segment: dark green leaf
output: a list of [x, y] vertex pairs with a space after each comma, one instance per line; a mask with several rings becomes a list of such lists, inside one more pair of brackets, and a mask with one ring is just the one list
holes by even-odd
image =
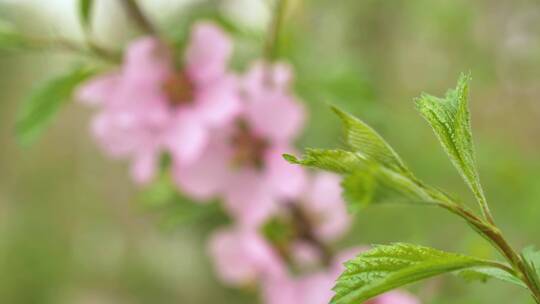
[[26, 101], [21, 106], [16, 124], [16, 135], [22, 144], [31, 144], [47, 126], [63, 104], [69, 100], [76, 86], [94, 74], [94, 70], [86, 67], [78, 67], [65, 74], [55, 78], [41, 85], [34, 90]]
[[371, 250], [363, 253], [351, 260], [345, 263], [346, 269], [343, 274], [339, 277], [334, 290], [336, 294], [330, 303], [343, 304], [361, 303], [390, 290], [427, 278], [446, 273], [481, 267], [499, 267], [500, 264], [463, 255], [445, 252], [431, 248], [415, 245], [398, 243], [393, 245], [377, 246]]

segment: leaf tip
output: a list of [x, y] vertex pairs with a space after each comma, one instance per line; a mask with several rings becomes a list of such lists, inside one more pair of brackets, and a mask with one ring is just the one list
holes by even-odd
[[295, 156], [290, 154], [283, 154], [282, 157], [288, 162], [292, 164], [300, 164], [300, 160]]

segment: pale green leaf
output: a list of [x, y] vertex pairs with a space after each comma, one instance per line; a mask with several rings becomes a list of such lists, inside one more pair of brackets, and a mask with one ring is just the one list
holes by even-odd
[[485, 282], [489, 279], [495, 278], [505, 282], [511, 283], [524, 288], [527, 288], [526, 284], [517, 277], [510, 273], [499, 268], [489, 267], [477, 267], [477, 268], [465, 270], [458, 273], [458, 275], [462, 277], [468, 281], [473, 281], [477, 280]]
[[410, 170], [405, 165], [399, 156], [387, 142], [374, 130], [364, 122], [335, 107], [333, 107], [334, 112], [339, 116], [344, 126], [345, 140], [351, 149], [355, 152], [361, 153], [367, 160], [371, 160], [392, 170], [406, 174], [410, 174]]
[[17, 31], [14, 25], [4, 20], [0, 20], [0, 49], [8, 49], [8, 50], [24, 48], [28, 46], [26, 40], [19, 31]]
[[94, 74], [94, 70], [86, 67], [76, 67], [68, 72], [45, 83], [36, 88], [25, 102], [21, 106], [16, 124], [16, 135], [22, 144], [31, 144], [38, 136], [48, 125], [61, 106], [69, 100], [76, 86]]
[[411, 283], [442, 274], [480, 267], [496, 267], [501, 264], [459, 254], [445, 252], [427, 247], [409, 244], [398, 243], [393, 245], [377, 246], [370, 250], [345, 263], [346, 270], [341, 274], [333, 290], [337, 293], [330, 303], [337, 304], [344, 304], [361, 303], [388, 291]]
[[472, 135], [468, 105], [468, 100], [470, 75], [466, 74], [462, 74], [455, 89], [449, 91], [444, 98], [439, 98], [425, 93], [415, 101], [418, 110], [431, 126], [452, 162], [471, 189], [479, 202], [483, 204], [486, 200], [480, 183], [479, 176], [477, 171], [472, 139]]

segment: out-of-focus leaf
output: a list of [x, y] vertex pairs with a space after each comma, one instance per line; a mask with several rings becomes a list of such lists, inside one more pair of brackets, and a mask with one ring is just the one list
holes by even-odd
[[27, 42], [23, 35], [19, 32], [16, 29], [11, 23], [1, 20], [0, 21], [0, 49], [8, 49], [8, 50], [24, 48], [28, 46]]
[[416, 106], [418, 110], [431, 126], [447, 154], [458, 171], [473, 192], [478, 201], [482, 204], [486, 201], [477, 170], [473, 146], [468, 101], [470, 75], [466, 74], [462, 74], [459, 79], [456, 89], [449, 90], [444, 98], [440, 98], [424, 93], [416, 101]]
[[94, 0], [79, 0], [79, 17], [81, 24], [83, 27], [85, 31], [89, 31], [91, 25], [91, 21], [92, 9], [94, 4]]
[[163, 206], [172, 202], [177, 196], [176, 189], [170, 180], [168, 175], [163, 174], [160, 177], [141, 193], [141, 200], [143, 204], [150, 207], [154, 207]]
[[372, 250], [362, 253], [355, 258], [345, 263], [346, 270], [341, 274], [333, 290], [337, 293], [330, 303], [337, 304], [344, 304], [361, 303], [383, 293], [401, 286], [441, 274], [479, 267], [497, 267], [498, 263], [482, 260], [468, 256], [440, 251], [432, 248], [409, 244], [398, 243], [391, 245], [377, 246]]
[[74, 90], [78, 84], [87, 79], [95, 73], [95, 70], [87, 67], [79, 66], [64, 74], [50, 80], [36, 88], [25, 102], [21, 106], [16, 124], [16, 134], [19, 140], [23, 144], [31, 144], [47, 126], [58, 111], [70, 98]]

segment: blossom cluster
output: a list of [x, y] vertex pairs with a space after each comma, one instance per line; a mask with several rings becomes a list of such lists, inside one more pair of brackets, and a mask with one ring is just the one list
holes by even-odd
[[[182, 59], [178, 61], [167, 44], [152, 36], [136, 40], [127, 49], [121, 69], [97, 77], [84, 84], [78, 91], [78, 99], [97, 109], [91, 124], [91, 133], [108, 156], [129, 161], [133, 180], [142, 185], [150, 183], [155, 177], [163, 154], [169, 155], [172, 161], [170, 170], [178, 190], [201, 204], [218, 198], [233, 221], [232, 226], [219, 229], [210, 237], [209, 250], [218, 276], [225, 284], [236, 287], [257, 286], [266, 304], [308, 304], [327, 303], [332, 296], [331, 287], [342, 269], [342, 262], [351, 257], [350, 250], [339, 253], [333, 252], [330, 245], [348, 231], [351, 221], [341, 196], [338, 176], [327, 173], [311, 173], [300, 167], [287, 164], [281, 154], [294, 152], [294, 141], [300, 133], [306, 120], [306, 110], [292, 91], [293, 73], [291, 66], [281, 62], [255, 61], [245, 73], [236, 73], [228, 67], [233, 51], [233, 42], [221, 28], [208, 22], [195, 23]], [[410, 304], [419, 303], [415, 298], [403, 292], [390, 292], [370, 302], [382, 304]], [[273, 229], [281, 233], [269, 233]]]

